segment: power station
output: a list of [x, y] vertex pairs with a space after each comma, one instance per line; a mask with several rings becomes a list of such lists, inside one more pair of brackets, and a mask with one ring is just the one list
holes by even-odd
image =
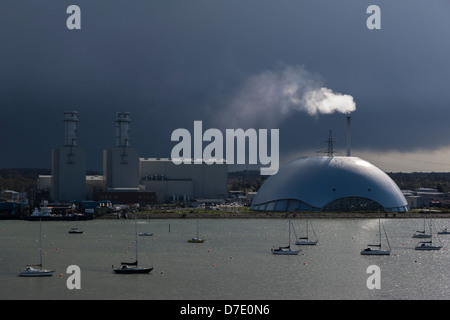
[[131, 117], [130, 112], [117, 112], [115, 120], [116, 135], [114, 147], [103, 151], [103, 175], [86, 175], [86, 151], [78, 145], [77, 139], [78, 113], [74, 111], [64, 112], [65, 140], [64, 146], [52, 150], [52, 166], [51, 175], [39, 175], [38, 185], [41, 190], [50, 190], [50, 200], [56, 203], [63, 202], [92, 200], [97, 201], [108, 201], [145, 204], [160, 203], [171, 201], [193, 201], [197, 200], [221, 202], [225, 200], [227, 196], [228, 171], [226, 164], [209, 164], [205, 162], [198, 164], [183, 164], [177, 165], [167, 158], [140, 158], [138, 150], [131, 147], [130, 129]]
[[[129, 112], [117, 112], [115, 120], [115, 146], [103, 151], [103, 175], [86, 176], [86, 151], [78, 145], [77, 136], [78, 115], [76, 111], [64, 112], [65, 138], [64, 146], [52, 150], [52, 176], [39, 176], [40, 189], [51, 188], [51, 201], [56, 202], [81, 201], [88, 200], [148, 204], [176, 201], [224, 201], [227, 197], [228, 170], [226, 164], [212, 163], [187, 163], [175, 164], [170, 158], [140, 158], [138, 150], [131, 147], [130, 129], [131, 117]], [[393, 180], [385, 173], [375, 166], [360, 158], [351, 156], [350, 143], [350, 117], [347, 117], [347, 145], [346, 156], [335, 156], [331, 130], [325, 156], [301, 157], [281, 167], [278, 173], [269, 177], [259, 190], [253, 200], [251, 209], [263, 211], [382, 211], [404, 212], [409, 210], [409, 206], [403, 194]]]

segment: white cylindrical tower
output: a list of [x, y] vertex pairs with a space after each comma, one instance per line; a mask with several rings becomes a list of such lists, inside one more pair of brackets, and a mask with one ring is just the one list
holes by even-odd
[[64, 146], [77, 146], [77, 121], [78, 123], [77, 111], [67, 111], [65, 112], [64, 113], [64, 117], [63, 121], [65, 122], [65, 142]]
[[129, 112], [117, 112], [116, 117], [116, 147], [129, 147], [130, 145], [129, 127], [131, 121]]

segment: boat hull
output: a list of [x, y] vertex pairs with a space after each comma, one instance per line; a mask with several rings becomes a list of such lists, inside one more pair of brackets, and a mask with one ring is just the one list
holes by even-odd
[[125, 268], [115, 268], [113, 269], [115, 273], [122, 274], [141, 274], [150, 273], [153, 269], [154, 268], [135, 267], [129, 267]]
[[431, 238], [431, 235], [427, 234], [415, 234], [411, 237], [416, 238], [423, 238], [421, 239], [426, 238]]
[[70, 234], [82, 234], [84, 231], [76, 229], [72, 229], [67, 232]]
[[272, 254], [277, 255], [298, 255], [300, 251], [301, 250], [285, 250], [275, 249], [271, 249]]
[[416, 245], [415, 250], [422, 250], [424, 251], [429, 250], [427, 251], [434, 250], [439, 250], [443, 247], [439, 246], [417, 246]]
[[386, 250], [363, 250], [362, 252], [361, 250], [361, 255], [390, 255], [390, 251]]
[[187, 241], [189, 243], [204, 243], [204, 241], [205, 240], [201, 239], [194, 238]]
[[26, 270], [19, 273], [19, 276], [24, 277], [45, 277], [52, 276], [55, 271], [53, 270], [37, 269], [31, 270], [33, 271]]
[[316, 245], [317, 243], [317, 241], [298, 241], [294, 244], [299, 245]]

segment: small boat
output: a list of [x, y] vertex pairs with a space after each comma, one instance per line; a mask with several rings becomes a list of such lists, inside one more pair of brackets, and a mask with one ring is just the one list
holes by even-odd
[[67, 232], [70, 234], [80, 234], [84, 232], [83, 230], [79, 230], [78, 228], [72, 228]]
[[153, 269], [153, 267], [146, 267], [138, 266], [138, 255], [137, 226], [137, 221], [135, 216], [135, 241], [136, 253], [135, 251], [136, 258], [134, 262], [121, 262], [121, 266], [118, 267], [112, 266], [114, 272], [120, 274], [137, 274], [150, 273]]
[[[32, 267], [34, 266], [27, 266], [27, 268], [19, 273], [19, 276], [28, 277], [37, 277], [52, 276], [55, 271], [56, 270], [38, 269]], [[41, 265], [36, 265], [39, 266], [43, 266]]]
[[436, 233], [438, 234], [445, 235], [450, 234], [450, 231], [447, 230], [447, 227], [442, 230]]
[[292, 250], [290, 245], [284, 247], [272, 248], [271, 250], [273, 254], [278, 255], [298, 255], [301, 250]]
[[187, 241], [189, 243], [204, 243], [205, 240], [204, 239], [200, 239], [199, 236], [199, 222], [197, 218], [197, 237], [192, 238]]
[[[140, 231], [139, 236], [153, 236], [153, 233], [149, 232], [141, 232]], [[149, 218], [147, 215], [147, 223], [149, 222]]]
[[389, 250], [385, 250], [381, 249], [381, 228], [382, 222], [381, 224], [381, 220], [379, 217], [379, 233], [378, 231], [379, 237], [379, 243], [377, 244], [368, 245], [368, 248], [365, 249], [360, 252], [361, 255], [390, 255], [390, 247], [388, 239], [383, 224], [383, 230], [386, 237], [386, 240], [388, 244], [389, 248]]
[[431, 240], [429, 241], [424, 241], [420, 242], [420, 245], [417, 245], [415, 248], [415, 250], [439, 250], [443, 247], [441, 246], [439, 246], [433, 245]]
[[139, 236], [153, 236], [153, 233], [147, 232], [141, 232], [140, 231]]
[[[421, 241], [417, 246], [416, 244], [415, 250], [439, 250], [443, 247], [442, 246], [434, 245], [433, 244], [431, 239], [428, 241]], [[432, 237], [432, 233], [433, 229], [431, 221], [431, 218], [430, 220], [430, 238], [433, 238]], [[437, 239], [439, 240], [438, 237]]]
[[[306, 225], [306, 236], [302, 237], [297, 237], [297, 239], [295, 243], [297, 245], [315, 245], [318, 243], [317, 238], [313, 229], [315, 240], [310, 240], [309, 237], [309, 230], [308, 225], [310, 224], [308, 219], [307, 218]], [[311, 226], [312, 228], [312, 223]], [[294, 231], [295, 233], [295, 230]]]
[[295, 250], [291, 249], [291, 220], [289, 220], [289, 230], [288, 245], [286, 246], [281, 246], [277, 248], [272, 248], [271, 250], [272, 254], [279, 255], [298, 255], [301, 250]]
[[[415, 238], [420, 238], [422, 239], [427, 238], [431, 238], [431, 233], [426, 233], [426, 217], [424, 213], [424, 224], [423, 231], [416, 231], [413, 235], [412, 237]], [[431, 226], [430, 227], [431, 229]]]
[[71, 228], [68, 232], [70, 234], [81, 234], [85, 231], [82, 230], [79, 230], [78, 225], [79, 227], [78, 216], [77, 214], [77, 227], [75, 227]]
[[122, 262], [120, 267], [113, 267], [114, 272], [120, 274], [138, 274], [149, 273], [154, 269], [151, 267], [141, 267], [137, 265], [137, 261], [136, 260], [136, 264], [126, 263]]
[[416, 238], [431, 238], [431, 235], [426, 233], [424, 232], [426, 231], [416, 231], [416, 233], [411, 237]]
[[[19, 276], [28, 277], [37, 277], [52, 276], [55, 271], [55, 270], [42, 269], [42, 257], [43, 256], [42, 251], [42, 220], [40, 223], [40, 238], [39, 243], [40, 259], [40, 263], [37, 265], [27, 265], [27, 268], [19, 273]], [[41, 268], [33, 268], [35, 267], [41, 267]]]
[[[361, 255], [390, 255], [390, 251], [388, 250], [374, 249], [370, 247], [367, 248], [361, 251]], [[373, 244], [372, 246], [374, 246]]]

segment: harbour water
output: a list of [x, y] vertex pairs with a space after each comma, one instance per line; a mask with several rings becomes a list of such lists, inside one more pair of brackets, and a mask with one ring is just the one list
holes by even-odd
[[[52, 277], [36, 278], [19, 278], [18, 273], [26, 264], [39, 263], [39, 221], [0, 221], [0, 299], [142, 299], [235, 300], [362, 299], [448, 299], [450, 295], [450, 235], [441, 235], [433, 241], [444, 246], [440, 251], [418, 251], [413, 249], [419, 240], [412, 238], [413, 231], [423, 229], [423, 219], [383, 219], [392, 252], [390, 256], [361, 256], [360, 251], [378, 240], [378, 219], [309, 219], [320, 242], [315, 246], [303, 246], [298, 256], [276, 256], [271, 254], [271, 247], [288, 244], [288, 219], [199, 219], [200, 237], [206, 239], [205, 243], [198, 244], [188, 243], [188, 239], [196, 236], [197, 221], [193, 219], [164, 219], [138, 220], [138, 232], [152, 232], [154, 236], [138, 237], [139, 265], [153, 265], [151, 274], [119, 275], [112, 272], [112, 265], [134, 258], [135, 220], [96, 220], [79, 222], [79, 228], [84, 230], [84, 234], [69, 234], [68, 230], [75, 226], [75, 222], [42, 222], [43, 267], [57, 270]], [[78, 265], [81, 271], [81, 289], [68, 289], [66, 282], [71, 274], [66, 272], [69, 265]], [[380, 268], [381, 289], [369, 289], [366, 282], [371, 275], [367, 270], [373, 264]], [[292, 219], [298, 236], [304, 232], [306, 219]], [[449, 219], [432, 219], [435, 230], [445, 227]]]

